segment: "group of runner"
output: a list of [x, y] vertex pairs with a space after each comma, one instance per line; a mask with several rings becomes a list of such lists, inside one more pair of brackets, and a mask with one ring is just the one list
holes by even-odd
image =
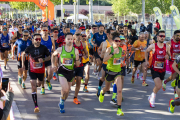
[[[180, 68], [180, 30], [176, 30], [171, 40], [165, 44], [164, 42], [165, 38], [165, 31], [159, 30], [157, 36], [157, 40], [153, 39], [149, 39], [150, 33], [146, 32], [140, 32], [137, 40], [133, 41], [131, 33], [135, 34], [136, 30], [128, 30], [128, 26], [117, 26], [116, 30], [112, 29], [111, 27], [107, 29], [102, 25], [93, 25], [87, 28], [83, 25], [76, 28], [76, 29], [72, 34], [70, 27], [74, 26], [74, 24], [67, 24], [64, 26], [56, 26], [54, 23], [48, 26], [48, 22], [35, 22], [29, 23], [26, 21], [19, 21], [17, 20], [13, 22], [9, 21], [1, 21], [0, 27], [1, 31], [0, 36], [0, 48], [1, 60], [4, 60], [4, 69], [6, 69], [7, 62], [9, 58], [8, 54], [12, 54], [11, 56], [13, 60], [16, 59], [18, 64], [18, 82], [24, 90], [26, 88], [25, 83], [27, 77], [27, 73], [29, 73], [32, 90], [32, 97], [35, 107], [34, 112], [37, 113], [40, 111], [38, 106], [37, 97], [37, 87], [41, 87], [41, 94], [44, 95], [45, 91], [44, 80], [45, 80], [49, 91], [52, 90], [51, 79], [57, 80], [58, 79], [62, 87], [60, 101], [58, 105], [61, 113], [65, 113], [65, 102], [71, 90], [71, 86], [76, 85], [73, 102], [76, 104], [82, 104], [78, 99], [78, 95], [80, 88], [82, 82], [84, 85], [83, 91], [88, 93], [88, 84], [90, 72], [90, 66], [93, 65], [94, 67], [93, 73], [99, 81], [96, 95], [101, 103], [103, 102], [105, 93], [109, 93], [111, 84], [113, 85], [113, 94], [110, 103], [117, 106], [117, 116], [124, 116], [121, 105], [123, 100], [122, 92], [123, 90], [124, 77], [126, 76], [126, 70], [128, 74], [132, 71], [131, 83], [135, 83], [135, 73], [138, 79], [141, 70], [142, 74], [142, 86], [149, 86], [146, 82], [147, 70], [150, 69], [155, 85], [152, 93], [148, 98], [150, 107], [155, 107], [155, 100], [157, 92], [162, 88], [165, 92], [167, 82], [173, 80], [171, 84], [175, 92], [175, 100], [171, 99], [169, 103], [169, 111], [174, 114], [174, 107], [180, 105], [180, 84], [179, 80]], [[166, 73], [166, 60], [169, 60], [171, 70], [172, 74], [167, 80], [163, 80]], [[105, 80], [105, 88], [101, 88]], [[133, 63], [135, 67], [131, 67]]]

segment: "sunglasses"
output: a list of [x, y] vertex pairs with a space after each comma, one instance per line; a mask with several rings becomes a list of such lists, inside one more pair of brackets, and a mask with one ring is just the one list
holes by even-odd
[[180, 37], [180, 35], [175, 35], [176, 37]]
[[22, 27], [18, 27], [21, 29], [22, 29]]
[[54, 31], [54, 33], [58, 33], [58, 31]]
[[3, 31], [7, 31], [7, 29], [3, 29]]
[[82, 31], [85, 31], [85, 29], [82, 29]]
[[76, 36], [79, 36], [81, 34], [76, 34]]
[[97, 28], [92, 28], [95, 29]]
[[28, 37], [28, 35], [23, 35], [24, 37]]
[[113, 40], [116, 42], [121, 42], [121, 40]]
[[38, 41], [41, 41], [41, 38], [37, 38], [34, 40]]
[[159, 37], [164, 38], [165, 38], [165, 35], [159, 35]]
[[46, 32], [47, 31], [49, 30], [42, 30]]
[[123, 32], [123, 30], [122, 30], [118, 32]]
[[86, 35], [82, 35], [82, 37], [86, 37]]

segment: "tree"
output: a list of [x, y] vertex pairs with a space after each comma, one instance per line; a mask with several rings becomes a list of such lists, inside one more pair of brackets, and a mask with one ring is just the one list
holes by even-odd
[[[10, 4], [11, 8], [19, 10], [22, 10], [27, 9], [31, 11], [35, 11], [35, 3], [31, 2], [10, 2]], [[36, 9], [39, 9], [39, 7], [36, 7]]]
[[110, 11], [106, 11], [105, 14], [107, 16], [114, 16], [114, 12]]
[[86, 9], [81, 9], [79, 12], [79, 14], [83, 14], [83, 15], [87, 16], [88, 13], [89, 15], [89, 11], [85, 10]]

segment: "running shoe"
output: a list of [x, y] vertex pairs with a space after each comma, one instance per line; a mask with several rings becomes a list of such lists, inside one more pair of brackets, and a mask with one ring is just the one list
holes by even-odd
[[82, 78], [81, 80], [81, 84], [84, 84], [85, 82]]
[[178, 94], [174, 94], [176, 100], [179, 99]]
[[130, 74], [131, 73], [131, 69], [129, 69], [128, 71], [127, 69], [127, 74]]
[[96, 94], [96, 95], [99, 99], [99, 89]]
[[166, 84], [164, 83], [164, 79], [162, 82], [162, 87], [163, 91], [166, 91]]
[[40, 94], [43, 95], [45, 94], [45, 89], [43, 88], [41, 88], [41, 90]]
[[101, 104], [104, 100], [104, 96], [102, 95], [103, 91], [102, 89], [99, 96], [99, 102], [101, 102]]
[[83, 90], [85, 92], [90, 92], [87, 90], [87, 86], [85, 86]]
[[52, 87], [51, 83], [47, 80], [46, 79], [46, 83], [48, 87], [48, 90], [52, 90]]
[[143, 81], [143, 76], [142, 77], [141, 75], [140, 80]]
[[117, 105], [117, 100], [115, 98], [111, 100], [110, 103], [114, 105]]
[[172, 106], [172, 102], [175, 102], [173, 101], [175, 100], [171, 99], [170, 98], [169, 105], [168, 109], [170, 113], [174, 113], [175, 106]]
[[131, 78], [131, 83], [134, 84], [134, 77]]
[[98, 80], [99, 78], [99, 72], [97, 72], [96, 77]]
[[123, 110], [118, 108], [117, 112], [117, 116], [124, 116], [124, 113], [121, 111]]
[[5, 71], [6, 70], [6, 66], [4, 66]]
[[18, 84], [20, 84], [21, 86], [22, 82], [22, 78], [19, 78], [18, 80]]
[[74, 98], [73, 102], [76, 104], [81, 104], [80, 101], [79, 102], [77, 98]]
[[137, 75], [137, 79], [139, 79], [139, 73], [137, 73], [136, 77]]
[[25, 83], [22, 83], [22, 88], [25, 89], [26, 89]]
[[173, 87], [176, 87], [176, 80], [173, 80], [171, 83], [172, 88]]
[[56, 82], [57, 78], [56, 76], [55, 76], [53, 76], [53, 80], [55, 80]]
[[145, 81], [144, 83], [143, 81], [142, 86], [148, 86], [148, 85]]
[[155, 99], [151, 100], [152, 99], [151, 96], [151, 94], [148, 98], [149, 103], [151, 108], [154, 108], [155, 106]]
[[40, 112], [39, 107], [35, 107], [34, 112], [35, 113], [39, 113]]
[[[62, 108], [61, 109], [62, 105], [60, 103], [58, 104], [60, 111], [60, 113], [65, 113], [65, 111], [64, 107]], [[63, 104], [63, 106], [64, 106], [64, 105]]]

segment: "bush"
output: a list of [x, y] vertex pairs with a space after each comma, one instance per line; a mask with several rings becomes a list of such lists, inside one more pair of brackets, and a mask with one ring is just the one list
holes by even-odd
[[106, 11], [105, 14], [107, 16], [114, 16], [114, 12], [110, 11]]
[[79, 14], [83, 14], [83, 15], [87, 16], [88, 13], [89, 15], [89, 11], [85, 10], [86, 9], [81, 9], [79, 12]]

